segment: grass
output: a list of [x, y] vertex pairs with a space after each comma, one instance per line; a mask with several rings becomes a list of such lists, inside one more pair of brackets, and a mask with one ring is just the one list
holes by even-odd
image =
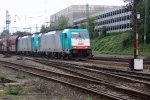
[[25, 73], [18, 71], [16, 74], [16, 78], [20, 79], [24, 79], [25, 77]]
[[5, 89], [6, 94], [13, 95], [19, 95], [23, 89], [23, 86], [19, 85], [8, 85]]
[[5, 91], [4, 92], [0, 92], [0, 96], [2, 97], [3, 96], [9, 96], [9, 94], [6, 94]]
[[0, 79], [8, 77], [6, 76], [8, 75], [4, 73], [0, 73]]
[[88, 95], [85, 100], [93, 100], [91, 96]]
[[[92, 50], [93, 54], [114, 54], [129, 55], [133, 55], [134, 53], [134, 46], [133, 44], [135, 43], [128, 43], [128, 39], [129, 40], [131, 35], [130, 34], [132, 33], [126, 32], [124, 33], [118, 34], [107, 36], [103, 38], [98, 38], [91, 40], [91, 42]], [[139, 44], [139, 55], [144, 56], [150, 56], [150, 44], [146, 45], [146, 48], [145, 46], [144, 50], [142, 50], [143, 48], [143, 44]]]

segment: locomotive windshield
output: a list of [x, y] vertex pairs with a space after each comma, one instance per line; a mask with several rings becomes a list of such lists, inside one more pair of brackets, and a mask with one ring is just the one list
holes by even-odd
[[89, 34], [88, 33], [80, 32], [72, 32], [72, 38], [89, 38]]

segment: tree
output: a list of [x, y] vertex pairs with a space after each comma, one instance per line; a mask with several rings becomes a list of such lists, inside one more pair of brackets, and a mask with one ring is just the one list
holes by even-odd
[[140, 20], [137, 19], [137, 13], [139, 13], [141, 9], [138, 9], [138, 5], [141, 3], [139, 2], [143, 0], [123, 0], [124, 2], [128, 2], [127, 7], [128, 8], [129, 8], [132, 14], [131, 13], [131, 18], [130, 18], [132, 26], [131, 34], [130, 39], [129, 38], [131, 45], [133, 42], [136, 48], [135, 40], [136, 42], [135, 36], [136, 38], [136, 34], [138, 31], [139, 36], [143, 35], [139, 33], [140, 29], [139, 31], [140, 26], [141, 28], [140, 23], [141, 23]]
[[63, 16], [59, 17], [58, 21], [55, 26], [55, 27], [59, 29], [64, 28], [70, 25], [69, 24], [69, 23], [67, 18]]
[[6, 37], [9, 33], [9, 31], [7, 30], [3, 30], [2, 34], [1, 32], [1, 37]]
[[95, 18], [94, 17], [90, 17], [92, 18], [89, 18], [88, 23], [88, 28], [90, 35], [91, 38], [97, 38], [98, 37], [98, 33], [96, 33], [94, 29], [95, 27], [94, 22]]
[[146, 25], [147, 23], [147, 29], [146, 34], [147, 32], [146, 36], [147, 34], [147, 43], [150, 43], [150, 0], [147, 0], [147, 12], [148, 10], [147, 14], [146, 18], [147, 17]]
[[144, 40], [144, 27], [145, 21], [144, 23], [145, 19], [145, 3], [142, 1], [141, 0], [137, 6], [137, 8], [140, 14], [140, 18], [141, 17], [138, 23], [139, 23], [139, 31], [138, 29], [139, 37], [139, 42], [141, 42], [141, 44]]
[[86, 28], [86, 24], [85, 23], [81, 23], [79, 26], [79, 28], [85, 29]]
[[25, 36], [30, 34], [32, 33], [26, 32], [16, 31], [18, 32], [13, 33], [13, 35]]
[[[140, 14], [141, 17], [138, 23], [139, 27], [139, 31], [138, 29], [139, 34], [139, 38], [140, 42], [143, 42], [144, 38], [144, 32], [145, 26], [144, 28], [145, 20], [145, 0], [137, 0], [138, 4], [137, 5], [137, 10]], [[149, 35], [150, 31], [150, 11], [149, 13], [150, 7], [150, 0], [147, 0], [147, 12], [146, 21], [147, 19], [146, 24], [146, 42], [149, 43], [150, 43], [150, 33]]]
[[51, 30], [53, 30], [57, 29], [57, 28], [56, 24], [51, 23], [49, 26], [50, 31]]
[[107, 36], [107, 30], [105, 26], [103, 26], [100, 33], [99, 37], [102, 38]]
[[46, 25], [42, 25], [40, 31], [42, 33], [47, 33], [48, 32], [50, 28], [45, 26]]
[[[144, 32], [145, 26], [144, 28], [145, 21], [144, 23], [145, 19], [145, 0], [136, 0], [134, 1], [138, 3], [137, 6], [137, 10], [140, 14], [141, 16], [139, 24], [140, 25], [139, 28], [138, 33], [139, 31], [139, 38], [140, 42], [142, 42], [144, 38]], [[146, 30], [147, 28], [146, 33], [146, 42], [149, 43], [150, 43], [150, 0], [147, 0], [147, 14], [146, 19], [147, 17], [146, 21], [147, 19], [146, 23], [146, 27], [147, 25]], [[134, 0], [124, 0], [125, 2], [129, 2], [130, 4], [134, 3], [132, 1]]]

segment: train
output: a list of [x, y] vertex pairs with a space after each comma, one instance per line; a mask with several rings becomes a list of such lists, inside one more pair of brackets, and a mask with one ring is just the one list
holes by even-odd
[[9, 42], [9, 46], [8, 50], [6, 44], [6, 38], [0, 38], [0, 53], [6, 54], [8, 51], [9, 48], [9, 52], [11, 54], [23, 55], [32, 56], [42, 56], [52, 58], [73, 58], [80, 57], [84, 58], [93, 56], [92, 55], [92, 51], [91, 50], [89, 33], [87, 29], [64, 29], [62, 30], [56, 30], [50, 31], [46, 33], [42, 33], [38, 32], [30, 35], [22, 36], [15, 35], [9, 36], [8, 40]]

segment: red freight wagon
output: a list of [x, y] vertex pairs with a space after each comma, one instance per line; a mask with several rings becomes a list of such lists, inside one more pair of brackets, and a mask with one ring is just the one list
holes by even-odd
[[2, 38], [2, 44], [1, 48], [3, 50], [1, 50], [3, 54], [4, 51], [5, 53], [7, 49], [6, 48], [6, 38]]
[[9, 49], [10, 53], [16, 53], [17, 49], [17, 43], [18, 35], [13, 35], [15, 36], [10, 36], [9, 39]]
[[2, 49], [3, 44], [2, 39], [0, 39], [0, 51], [1, 53]]

